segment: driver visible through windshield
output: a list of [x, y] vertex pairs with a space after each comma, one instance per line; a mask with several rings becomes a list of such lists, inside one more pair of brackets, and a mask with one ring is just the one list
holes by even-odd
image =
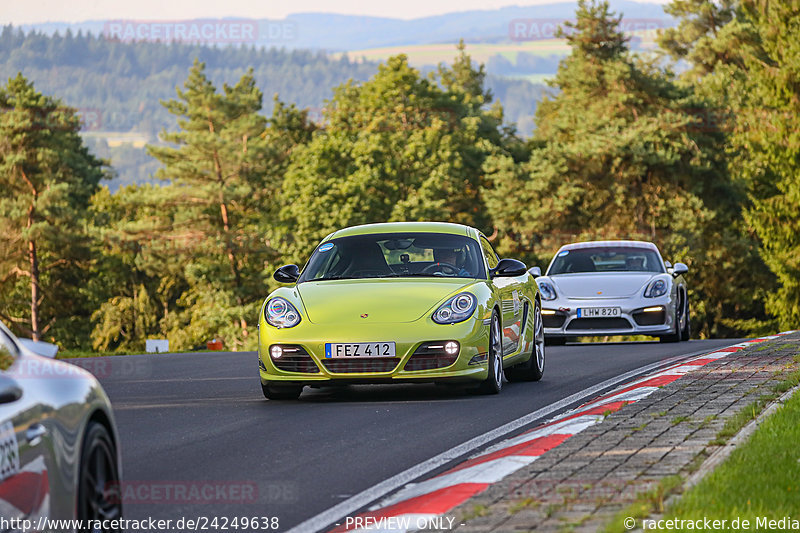
[[664, 266], [656, 252], [647, 248], [633, 247], [598, 247], [581, 249], [563, 250], [557, 255], [548, 271], [548, 275], [597, 272], [613, 272], [617, 271], [663, 273]]
[[435, 233], [405, 233], [401, 234], [373, 234], [344, 237], [328, 241], [318, 246], [297, 282], [342, 279], [412, 277], [446, 277], [485, 278], [485, 270], [478, 242], [466, 236]]

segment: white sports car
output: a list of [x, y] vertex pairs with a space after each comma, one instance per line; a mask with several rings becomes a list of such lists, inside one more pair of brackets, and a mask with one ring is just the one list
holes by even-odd
[[538, 267], [530, 268], [540, 288], [545, 338], [552, 344], [563, 344], [568, 337], [608, 335], [646, 335], [658, 337], [664, 342], [676, 342], [689, 339], [690, 333], [689, 303], [686, 282], [683, 276], [689, 269], [684, 263], [677, 263], [673, 266], [663, 260], [654, 243], [638, 241], [594, 241], [566, 245], [560, 248], [551, 262], [544, 277]]

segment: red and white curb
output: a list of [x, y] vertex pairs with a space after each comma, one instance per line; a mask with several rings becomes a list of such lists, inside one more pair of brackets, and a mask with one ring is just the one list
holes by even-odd
[[500, 480], [534, 461], [547, 451], [557, 446], [572, 436], [603, 420], [606, 415], [648, 396], [657, 389], [678, 379], [687, 373], [753, 344], [775, 339], [796, 332], [788, 331], [775, 335], [749, 340], [685, 360], [654, 373], [628, 383], [548, 422], [499, 444], [437, 476], [418, 483], [410, 483], [365, 512], [348, 518], [339, 524], [332, 532], [349, 531], [389, 532], [400, 533], [450, 525], [443, 515]]

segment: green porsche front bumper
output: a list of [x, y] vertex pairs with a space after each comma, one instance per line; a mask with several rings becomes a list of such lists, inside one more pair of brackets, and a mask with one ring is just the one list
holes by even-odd
[[[437, 324], [428, 316], [412, 322], [400, 323], [349, 325], [345, 329], [338, 325], [306, 324], [299, 328], [276, 329], [263, 323], [259, 329], [259, 370], [262, 384], [291, 384], [320, 385], [336, 383], [449, 382], [483, 381], [488, 377], [487, 356], [489, 340], [489, 324], [476, 313], [471, 319], [455, 324], [445, 325]], [[327, 343], [394, 343], [395, 357], [332, 357], [330, 353], [326, 356]], [[447, 343], [453, 341], [459, 343], [456, 353], [448, 353]], [[453, 352], [453, 345], [449, 344], [449, 351]], [[272, 349], [280, 345], [280, 351]]]

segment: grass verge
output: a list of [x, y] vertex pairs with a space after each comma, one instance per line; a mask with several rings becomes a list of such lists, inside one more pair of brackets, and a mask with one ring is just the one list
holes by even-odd
[[[789, 402], [766, 420], [744, 445], [740, 445], [727, 460], [697, 485], [682, 495], [680, 500], [668, 510], [667, 518], [693, 520], [705, 518], [727, 520], [730, 526], [733, 519], [750, 520], [750, 527], [756, 528], [756, 519], [778, 520], [796, 513], [797, 503], [800, 499], [800, 450], [795, 443], [800, 442], [800, 426], [796, 422], [800, 417], [800, 394], [795, 394]], [[671, 495], [680, 494], [684, 478], [678, 474], [661, 479], [655, 490], [638, 494], [635, 502], [618, 512], [603, 528], [603, 533], [620, 533], [630, 530], [623, 521], [627, 518], [634, 518], [637, 524], [654, 513], [664, 513], [664, 501]], [[794, 370], [755, 401], [742, 409], [727, 421], [710, 445], [723, 445], [753, 419], [757, 418], [766, 406], [792, 388], [800, 384], [800, 370]], [[707, 456], [705, 452], [697, 456], [685, 473], [695, 472]], [[785, 496], [773, 507], [774, 492]], [[735, 501], [727, 491], [748, 498]], [[783, 476], [773, 477], [774, 468], [783, 469]], [[763, 529], [779, 530], [769, 524], [760, 523]], [[772, 463], [773, 456], [781, 458], [778, 466]], [[795, 363], [800, 363], [800, 352], [792, 358]], [[656, 417], [667, 415], [667, 411], [652, 414]], [[764, 446], [764, 441], [772, 442], [769, 449]], [[768, 485], [773, 489], [768, 492], [761, 488]]]
[[746, 442], [737, 447], [727, 460], [686, 493], [669, 509], [665, 518], [675, 518], [684, 520], [709, 519], [727, 520], [729, 525], [736, 519], [749, 521], [751, 527], [756, 527], [757, 519], [779, 520], [786, 516], [796, 516], [800, 499], [800, 449], [797, 444], [800, 440], [800, 394], [795, 393], [785, 404], [763, 422]]
[[[770, 392], [763, 394], [756, 400], [742, 409], [729, 419], [727, 421], [716, 437], [710, 444], [713, 445], [723, 445], [731, 438], [735, 435], [748, 423], [758, 417], [758, 416], [768, 404], [775, 400], [788, 390], [800, 384], [800, 371], [794, 371], [783, 380], [774, 386]], [[800, 363], [800, 356], [795, 356], [794, 360]]]

